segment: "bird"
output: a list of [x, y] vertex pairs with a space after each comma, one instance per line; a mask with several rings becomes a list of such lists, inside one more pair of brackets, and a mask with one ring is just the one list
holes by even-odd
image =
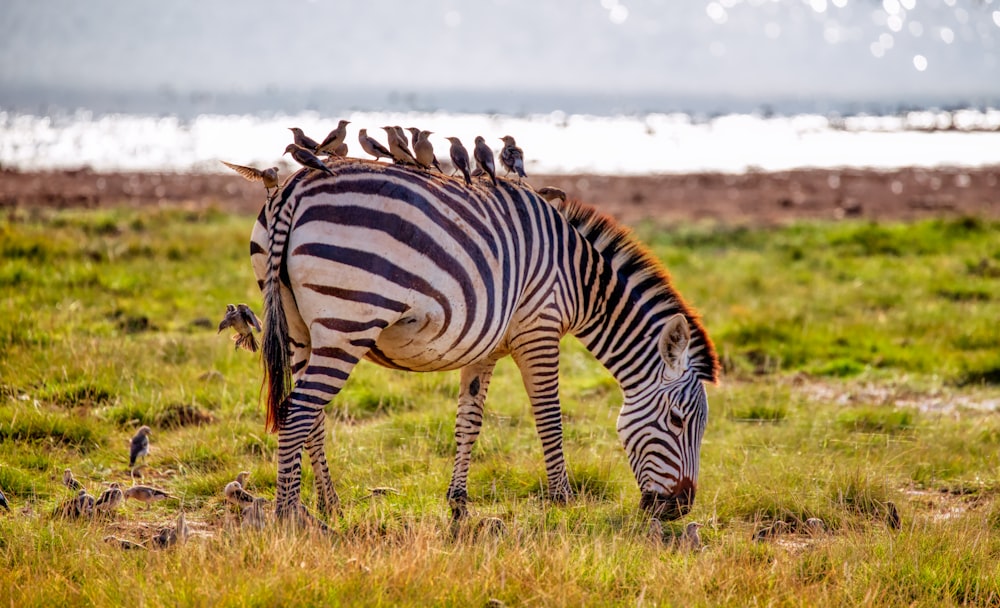
[[241, 471], [237, 476], [235, 480], [242, 486], [240, 487], [246, 487], [246, 481], [250, 475], [250, 471]]
[[129, 540], [116, 537], [112, 535], [103, 537], [103, 541], [110, 544], [114, 544], [124, 550], [147, 550], [144, 545]]
[[153, 502], [174, 498], [173, 496], [162, 490], [148, 486], [140, 485], [130, 487], [124, 491], [124, 498], [128, 499], [131, 498], [147, 504], [148, 509]]
[[410, 140], [411, 146], [414, 152], [416, 151], [416, 144], [419, 138], [421, 130], [417, 128], [413, 127], [409, 127], [404, 130], [410, 132]]
[[278, 167], [272, 167], [263, 170], [252, 167], [239, 165], [223, 161], [219, 161], [249, 181], [258, 181], [263, 183], [268, 194], [279, 187]]
[[522, 177], [526, 177], [523, 164], [523, 150], [517, 146], [513, 137], [505, 134], [501, 139], [504, 143], [500, 156], [501, 163], [508, 173], [515, 172], [518, 177], [518, 182], [520, 182]]
[[190, 530], [186, 523], [185, 515], [182, 510], [178, 515], [174, 526], [162, 528], [152, 540], [153, 544], [158, 548], [168, 548], [177, 544], [184, 544], [190, 535]]
[[295, 144], [313, 153], [315, 153], [319, 147], [319, 143], [305, 135], [301, 128], [294, 127], [289, 129], [293, 134], [293, 139]]
[[337, 127], [330, 132], [327, 136], [314, 150], [316, 154], [325, 154], [329, 156], [334, 155], [339, 146], [345, 143], [347, 132], [347, 126], [351, 122], [346, 120], [340, 120]]
[[649, 518], [647, 533], [649, 539], [657, 543], [663, 542], [663, 530], [661, 521], [655, 517]]
[[545, 199], [550, 202], [556, 199], [565, 202], [567, 197], [566, 193], [561, 189], [554, 187], [543, 187], [537, 190], [537, 193]]
[[452, 162], [456, 169], [462, 173], [465, 181], [466, 185], [471, 185], [470, 166], [470, 162], [468, 152], [458, 137], [448, 137], [446, 138], [451, 144], [450, 151], [450, 155]]
[[2, 490], [0, 490], [0, 506], [4, 509], [9, 512], [11, 511], [8, 501]]
[[493, 153], [492, 149], [485, 143], [485, 139], [481, 136], [475, 137], [475, 145], [473, 154], [478, 168], [489, 175], [494, 185], [498, 185], [495, 173], [495, 167]]
[[755, 532], [753, 538], [756, 541], [761, 541], [788, 532], [789, 528], [789, 523], [780, 520], [773, 523], [771, 526], [767, 526]]
[[433, 146], [429, 140], [429, 136], [432, 132], [424, 130], [419, 132], [415, 139], [413, 147], [414, 154], [417, 161], [421, 166], [428, 169], [432, 166], [441, 172], [441, 169], [433, 150]]
[[884, 505], [886, 510], [885, 517], [887, 525], [892, 529], [897, 530], [901, 528], [901, 519], [899, 511], [894, 502], [890, 501], [885, 501]]
[[416, 160], [406, 145], [405, 138], [401, 136], [401, 133], [395, 130], [399, 127], [387, 126], [382, 128], [386, 131], [388, 138], [388, 145], [390, 153], [395, 163], [416, 165]]
[[242, 508], [248, 507], [254, 503], [255, 498], [250, 493], [243, 489], [242, 484], [238, 481], [232, 481], [227, 484], [224, 489], [224, 494], [227, 502]]
[[262, 497], [258, 497], [248, 506], [244, 507], [241, 514], [241, 526], [259, 529], [263, 529], [267, 523], [268, 515], [265, 507], [268, 501]]
[[822, 519], [814, 517], [810, 517], [804, 522], [808, 533], [813, 535], [822, 533], [826, 531], [826, 526]]
[[689, 551], [698, 550], [702, 548], [699, 530], [704, 525], [698, 522], [689, 522], [685, 527], [683, 532], [679, 539], [678, 545], [680, 549]]
[[347, 157], [348, 153], [348, 144], [345, 142], [338, 145], [334, 152], [334, 156], [341, 157]]
[[63, 485], [70, 489], [74, 491], [78, 491], [82, 489], [83, 485], [79, 481], [75, 479], [70, 469], [66, 468], [64, 471], [62, 481]]
[[295, 161], [304, 167], [311, 169], [320, 171], [329, 175], [335, 175], [333, 171], [327, 166], [312, 152], [306, 148], [293, 143], [287, 146], [283, 154], [290, 154]]
[[228, 304], [226, 308], [226, 312], [218, 327], [218, 333], [227, 328], [233, 328], [236, 332], [233, 336], [236, 348], [242, 347], [251, 352], [257, 352], [259, 347], [253, 330], [262, 331], [260, 321], [248, 305], [242, 303], [238, 305]]
[[117, 509], [124, 501], [124, 494], [120, 486], [117, 482], [113, 482], [97, 499], [95, 503], [95, 510], [102, 512], [109, 513]]
[[76, 518], [85, 516], [89, 517], [93, 515], [95, 500], [93, 496], [89, 495], [85, 489], [80, 489], [76, 497], [73, 498], [69, 505], [69, 514]]
[[149, 452], [149, 437], [151, 430], [149, 426], [143, 425], [130, 440], [130, 453], [129, 468], [133, 469], [137, 460], [146, 456]]
[[392, 159], [393, 155], [388, 149], [379, 142], [367, 134], [367, 129], [360, 129], [358, 139], [363, 150], [368, 154], [375, 157], [375, 159], [386, 158]]

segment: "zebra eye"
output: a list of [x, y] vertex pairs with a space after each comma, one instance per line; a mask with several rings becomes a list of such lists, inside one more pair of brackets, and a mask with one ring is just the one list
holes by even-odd
[[683, 417], [675, 411], [670, 410], [668, 415], [669, 417], [669, 425], [679, 428], [683, 428], [684, 422]]

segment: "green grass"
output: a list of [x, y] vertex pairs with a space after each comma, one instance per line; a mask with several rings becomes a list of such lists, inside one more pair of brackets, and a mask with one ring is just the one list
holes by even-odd
[[[996, 605], [1000, 598], [1000, 426], [992, 412], [999, 404], [1000, 224], [968, 217], [906, 224], [810, 223], [763, 229], [714, 225], [640, 226], [639, 235], [667, 265], [683, 295], [701, 311], [726, 367], [722, 385], [709, 388], [711, 412], [704, 443], [698, 499], [691, 516], [664, 526], [670, 538], [689, 520], [701, 521], [705, 551], [689, 554], [649, 541], [647, 520], [637, 510], [638, 492], [614, 429], [621, 397], [613, 380], [573, 339], [566, 339], [562, 362], [566, 452], [576, 499], [564, 507], [543, 501], [544, 475], [540, 451], [521, 380], [509, 359], [497, 366], [469, 482], [473, 520], [456, 538], [451, 532], [444, 495], [451, 469], [457, 374], [404, 374], [363, 363], [331, 406], [327, 454], [345, 510], [329, 539], [277, 528], [258, 533], [241, 530], [220, 489], [241, 470], [251, 471], [251, 491], [274, 497], [276, 439], [263, 431], [259, 361], [214, 331], [227, 302], [246, 302], [260, 312], [260, 299], [246, 254], [253, 219], [212, 210], [10, 212], [0, 223], [0, 480], [15, 513], [0, 515], [0, 604], [299, 605], [484, 605], [490, 597], [512, 605]], [[112, 480], [127, 483], [127, 438], [143, 423], [154, 429], [145, 480], [179, 497], [146, 510], [131, 504], [111, 521], [73, 522], [51, 515], [70, 494], [58, 481], [67, 466], [95, 493]], [[107, 533], [143, 540], [172, 520], [182, 507], [197, 533], [187, 545], [171, 551], [124, 553], [100, 541]], [[762, 544], [751, 539], [756, 529], [781, 520], [794, 532]], [[476, 532], [475, 523], [486, 516], [503, 519], [507, 532], [498, 538]], [[822, 517], [830, 531], [817, 537], [800, 531], [806, 518]], [[902, 512], [901, 530], [886, 525], [889, 501]], [[313, 505], [312, 472], [306, 467], [304, 500]], [[393, 486], [399, 494], [370, 498], [374, 486]]]

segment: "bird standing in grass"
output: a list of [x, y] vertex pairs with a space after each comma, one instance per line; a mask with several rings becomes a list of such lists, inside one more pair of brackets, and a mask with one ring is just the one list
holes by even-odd
[[441, 169], [433, 150], [433, 146], [429, 140], [429, 136], [432, 132], [424, 130], [419, 132], [415, 139], [413, 147], [415, 159], [423, 168], [430, 169], [433, 165], [440, 173]]
[[130, 441], [129, 470], [134, 469], [137, 460], [148, 455], [150, 442], [149, 437], [151, 430], [149, 426], [143, 425], [137, 431]]
[[116, 545], [123, 550], [146, 550], [146, 546], [126, 539], [119, 538], [112, 535], [103, 537], [103, 541], [107, 543]]
[[148, 510], [152, 503], [167, 499], [174, 498], [169, 494], [162, 490], [148, 486], [141, 485], [130, 487], [124, 491], [124, 498], [137, 500], [146, 504]]
[[77, 495], [69, 505], [69, 514], [75, 518], [84, 517], [92, 517], [94, 510], [95, 498], [87, 493], [86, 489], [80, 489]]
[[231, 327], [237, 332], [232, 336], [237, 348], [241, 347], [256, 353], [259, 347], [253, 331], [261, 332], [262, 328], [258, 318], [248, 305], [242, 303], [238, 305], [228, 304], [223, 320], [219, 324], [217, 333]]
[[382, 158], [394, 159], [392, 153], [384, 146], [379, 142], [367, 134], [367, 129], [360, 129], [358, 139], [363, 150], [368, 154], [375, 157], [376, 161]]
[[508, 173], [513, 172], [518, 176], [518, 183], [520, 183], [522, 177], [526, 177], [523, 164], [523, 150], [517, 146], [513, 136], [506, 135], [500, 139], [504, 142], [504, 146], [501, 151], [500, 156], [501, 163]]
[[279, 187], [279, 179], [277, 166], [262, 170], [252, 167], [239, 165], [223, 161], [219, 161], [249, 181], [256, 181], [263, 182], [268, 195]]
[[648, 522], [647, 535], [650, 540], [660, 544], [663, 540], [663, 530], [661, 521], [655, 517], [651, 517]]
[[493, 152], [491, 148], [485, 143], [485, 139], [481, 136], [475, 137], [475, 144], [473, 154], [477, 167], [482, 171], [488, 174], [494, 186], [498, 185], [495, 173], [495, 166]]
[[246, 483], [250, 476], [250, 471], [241, 471], [237, 476], [235, 480], [242, 486], [240, 487], [246, 488], [247, 484]]
[[293, 140], [295, 144], [313, 153], [315, 153], [319, 147], [319, 143], [305, 135], [301, 128], [294, 127], [289, 129], [293, 134]]
[[267, 526], [268, 516], [266, 509], [267, 499], [260, 497], [256, 497], [251, 505], [244, 507], [241, 514], [242, 526], [257, 529], [262, 529]]
[[245, 508], [252, 505], [255, 499], [250, 493], [243, 489], [241, 482], [237, 481], [232, 481], [227, 484], [224, 489], [224, 494], [227, 502], [242, 508]]
[[294, 143], [287, 146], [283, 154], [290, 154], [295, 161], [306, 168], [320, 171], [329, 175], [335, 175], [333, 171], [327, 166], [311, 151]]
[[822, 519], [814, 517], [806, 519], [805, 524], [806, 530], [808, 533], [813, 535], [820, 534], [826, 531], [826, 526]]
[[174, 526], [162, 528], [157, 535], [153, 537], [152, 542], [157, 548], [165, 549], [173, 546], [177, 544], [184, 544], [190, 535], [190, 531], [186, 523], [185, 515], [182, 510], [178, 515]]
[[450, 156], [452, 163], [458, 171], [460, 171], [463, 175], [466, 185], [471, 185], [470, 162], [468, 152], [458, 137], [448, 137], [446, 138], [451, 144], [450, 151]]
[[699, 530], [704, 525], [698, 522], [689, 522], [685, 527], [683, 532], [679, 540], [679, 548], [682, 550], [692, 551], [701, 549], [702, 545], [700, 537]]
[[97, 499], [95, 503], [95, 510], [100, 512], [109, 513], [117, 509], [124, 501], [124, 494], [120, 486], [117, 482], [113, 482]]
[[337, 155], [337, 149], [344, 144], [347, 134], [347, 126], [351, 122], [346, 120], [340, 120], [337, 127], [331, 131], [328, 135], [315, 149], [315, 154], [324, 154], [330, 156]]
[[70, 489], [74, 491], [78, 491], [82, 489], [83, 485], [79, 481], [75, 479], [70, 469], [66, 468], [64, 471], [62, 481], [63, 485]]
[[537, 193], [545, 199], [550, 202], [556, 199], [565, 202], [567, 197], [566, 193], [561, 189], [554, 187], [543, 187], [537, 190]]

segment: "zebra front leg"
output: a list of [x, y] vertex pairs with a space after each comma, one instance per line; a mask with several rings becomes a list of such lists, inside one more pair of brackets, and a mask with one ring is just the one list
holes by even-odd
[[512, 355], [521, 372], [523, 382], [530, 399], [537, 432], [541, 441], [546, 470], [548, 495], [550, 499], [559, 502], [567, 502], [572, 496], [564, 458], [561, 410], [559, 398], [559, 333], [546, 329], [540, 329], [518, 336], [512, 350]]
[[461, 384], [455, 428], [456, 452], [453, 473], [447, 495], [453, 521], [457, 521], [467, 516], [467, 482], [471, 459], [471, 452], [481, 430], [483, 415], [483, 408], [490, 380], [496, 365], [495, 359], [469, 364], [461, 370]]
[[319, 410], [315, 425], [306, 440], [305, 445], [313, 471], [316, 496], [316, 510], [327, 517], [341, 514], [339, 497], [336, 492], [330, 475], [328, 463], [325, 453], [325, 410]]

